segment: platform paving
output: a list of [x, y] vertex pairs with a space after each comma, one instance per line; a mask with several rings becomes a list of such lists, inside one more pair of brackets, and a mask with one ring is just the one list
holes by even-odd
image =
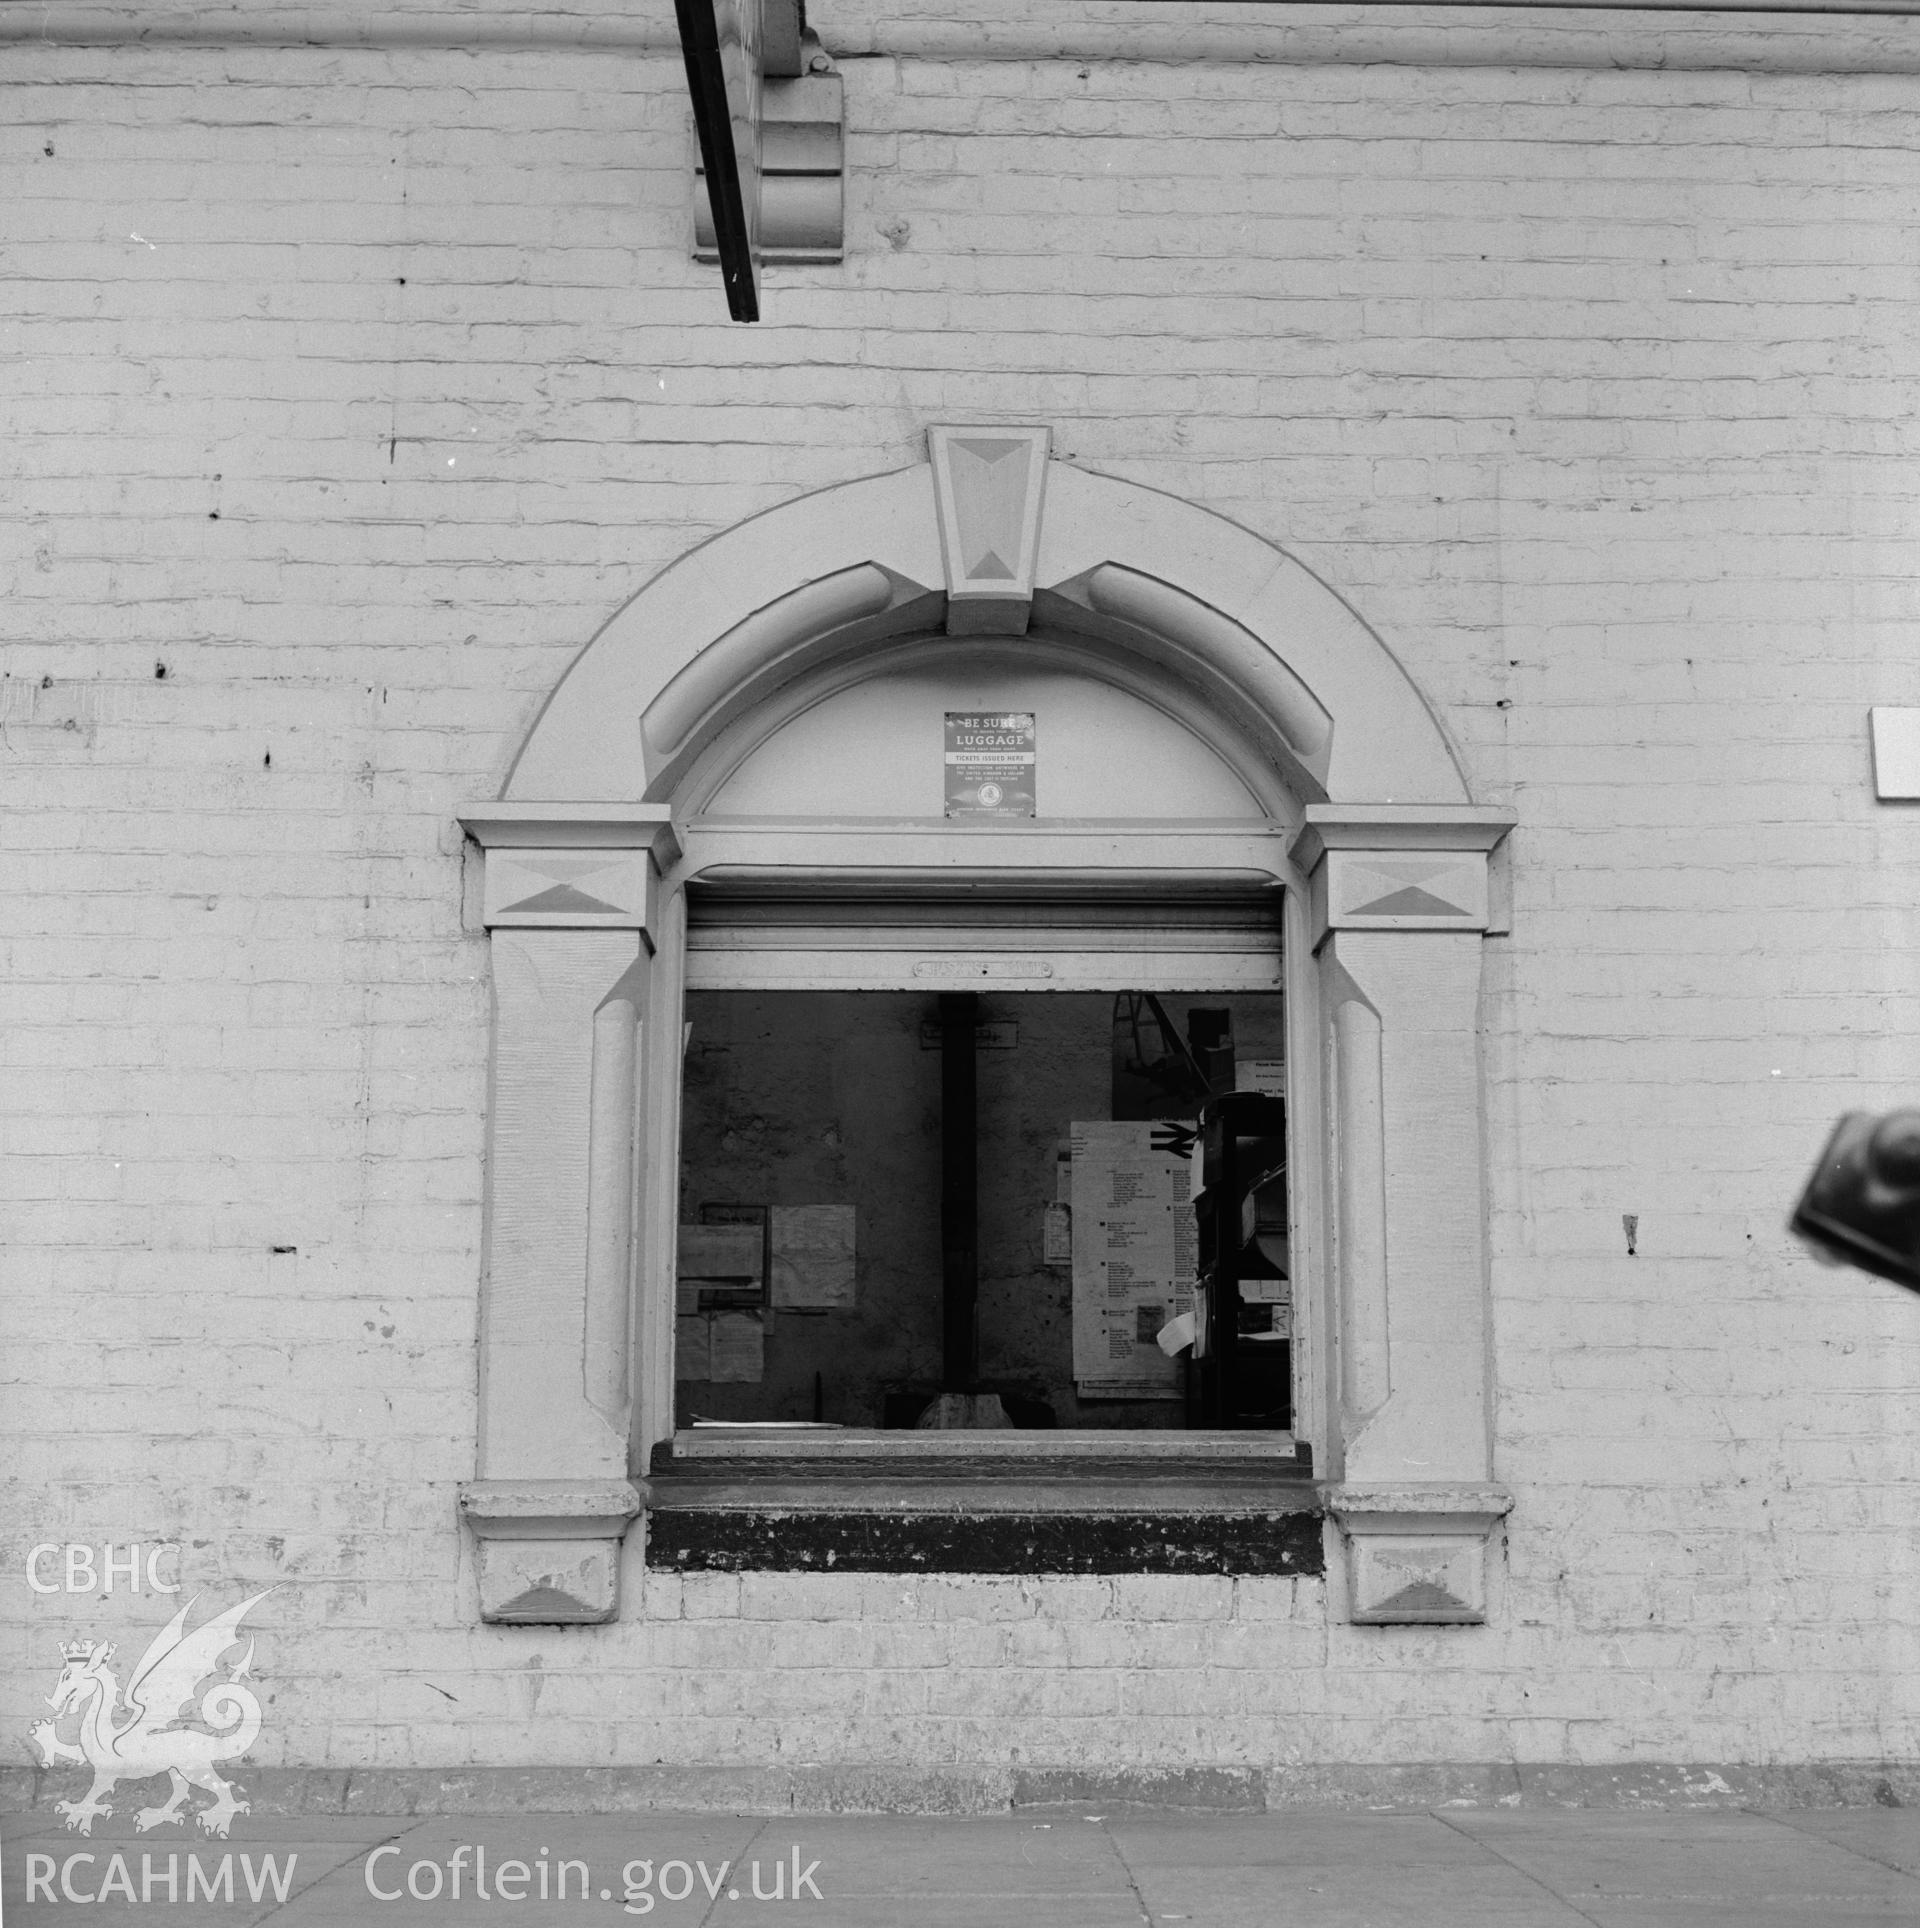
[[[161, 1915], [180, 1928], [272, 1922], [279, 1928], [473, 1928], [647, 1921], [650, 1928], [979, 1928], [1601, 1928], [1844, 1928], [1845, 1923], [1920, 1924], [1920, 1809], [1623, 1811], [1450, 1809], [1199, 1815], [1147, 1808], [1101, 1813], [1086, 1804], [991, 1817], [722, 1816], [718, 1815], [333, 1817], [237, 1821], [226, 1842], [168, 1827], [136, 1835], [130, 1806], [83, 1839], [46, 1813], [0, 1820], [6, 1928]], [[462, 1884], [456, 1901], [448, 1871], [457, 1859]], [[486, 1898], [474, 1891], [482, 1851]], [[566, 1861], [566, 1899], [553, 1889]], [[537, 1894], [544, 1860], [550, 1895]]]

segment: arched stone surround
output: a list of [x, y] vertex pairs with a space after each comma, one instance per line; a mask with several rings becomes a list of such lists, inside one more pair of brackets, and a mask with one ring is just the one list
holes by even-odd
[[[804, 670], [882, 638], [941, 625], [948, 598], [931, 463], [802, 496], [719, 534], [664, 571], [619, 611], [577, 657], [532, 726], [509, 775], [502, 801], [626, 803], [669, 800], [674, 773], [725, 725]], [[1238, 524], [1164, 493], [1051, 461], [1034, 565], [1036, 621], [1051, 613], [1193, 670], [1234, 712], [1268, 730], [1276, 759], [1304, 766], [1302, 803], [1468, 805], [1469, 789], [1441, 728], [1408, 675], [1356, 614], [1302, 564]]]
[[[493, 947], [495, 1022], [478, 1471], [462, 1502], [477, 1537], [484, 1617], [539, 1622], [613, 1618], [620, 1535], [644, 1503], [647, 1452], [671, 1425], [670, 1335], [683, 883], [725, 867], [815, 877], [1106, 875], [1136, 883], [1208, 871], [1282, 882], [1292, 897], [1296, 1158], [1309, 1411], [1326, 1504], [1344, 1545], [1345, 1610], [1363, 1621], [1483, 1618], [1487, 1548], [1510, 1502], [1492, 1480], [1482, 1156], [1478, 1011], [1481, 939], [1500, 919], [1489, 864], [1513, 813], [1475, 804], [1442, 729], [1401, 665], [1349, 607], [1299, 563], [1253, 533], [1175, 497], [1047, 460], [1044, 430], [934, 430], [932, 462], [805, 496], [725, 531], [662, 573], [605, 625], [563, 677], [520, 748], [501, 798], [461, 813], [486, 853], [485, 915]], [[1081, 657], [1204, 737], [1271, 803], [1254, 823], [1043, 820], [1006, 832], [927, 821], [718, 820], [687, 813], [784, 718], [945, 629], [945, 652], [1031, 634], [1035, 656]], [[997, 452], [994, 487], [954, 477], [970, 446]], [[987, 531], [1008, 555], [968, 575]]]

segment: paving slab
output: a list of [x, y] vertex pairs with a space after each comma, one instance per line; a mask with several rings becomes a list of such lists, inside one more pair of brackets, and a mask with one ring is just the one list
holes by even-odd
[[798, 1819], [768, 1824], [767, 1839], [797, 1840], [807, 1854], [824, 1851], [815, 1843], [824, 1841], [841, 1867], [838, 1891], [849, 1897], [921, 1897], [948, 1892], [987, 1899], [1062, 1896], [1131, 1896], [1130, 1877], [1108, 1831], [1079, 1817], [1040, 1821], [1025, 1816], [945, 1819], [841, 1818], [825, 1826]]
[[1211, 1877], [1174, 1876], [1157, 1870], [1136, 1870], [1143, 1907], [1140, 1918], [1181, 1928], [1361, 1928], [1588, 1928], [1585, 1916], [1518, 1871], [1495, 1864], [1447, 1868], [1295, 1864], [1285, 1869], [1229, 1869]]
[[1198, 1816], [1124, 1810], [1100, 1819], [1130, 1860], [1167, 1870], [1343, 1865], [1429, 1867], [1486, 1865], [1487, 1851], [1430, 1812], [1366, 1814], [1293, 1810], [1257, 1816]]
[[1803, 1896], [1791, 1899], [1689, 1900], [1670, 1898], [1648, 1902], [1623, 1903], [1604, 1900], [1585, 1904], [1580, 1916], [1597, 1928], [1829, 1928], [1888, 1928], [1889, 1923], [1909, 1928], [1920, 1919], [1913, 1900], [1866, 1901], [1850, 1897]]
[[1853, 1853], [1910, 1874], [1920, 1875], [1920, 1809], [1893, 1810], [1873, 1808], [1783, 1813], [1775, 1817], [1790, 1828], [1822, 1838]]
[[1637, 1922], [1646, 1917], [1634, 1911], [1657, 1906], [1682, 1921], [1688, 1910], [1725, 1905], [1798, 1911], [1800, 1920], [1842, 1919], [1844, 1909], [1920, 1904], [1920, 1887], [1913, 1876], [1812, 1831], [1795, 1828], [1763, 1815], [1720, 1811], [1683, 1814], [1541, 1811], [1451, 1814], [1449, 1825], [1560, 1895], [1593, 1909], [1597, 1918]]

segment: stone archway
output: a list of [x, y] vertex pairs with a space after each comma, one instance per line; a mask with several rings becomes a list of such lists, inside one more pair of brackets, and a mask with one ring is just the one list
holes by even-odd
[[[734, 716], [822, 659], [916, 627], [938, 627], [967, 589], [946, 567], [932, 463], [808, 494], [720, 533], [660, 574], [618, 612], [577, 657], [532, 726], [503, 790], [503, 801], [625, 803], [668, 796], [675, 771]], [[1033, 552], [1013, 594], [998, 599], [1170, 657], [1204, 678], [1213, 694], [1267, 728], [1308, 802], [1449, 805], [1468, 803], [1468, 787], [1438, 721], [1389, 649], [1332, 590], [1285, 552], [1229, 520], [1163, 493], [1053, 461], [1043, 468]]]
[[1299, 812], [1267, 827], [1265, 873], [1303, 885], [1317, 1015], [1311, 1069], [1323, 1210], [1320, 1472], [1346, 1548], [1347, 1612], [1362, 1621], [1484, 1618], [1486, 1547], [1509, 1502], [1491, 1480], [1482, 1164], [1478, 1035], [1481, 938], [1496, 921], [1488, 863], [1513, 814], [1476, 804], [1438, 721], [1386, 646], [1335, 593], [1284, 552], [1236, 524], [1167, 495], [1047, 460], [1044, 429], [932, 430], [929, 463], [807, 495], [724, 532], [665, 571], [616, 614], [575, 661], [530, 729], [499, 800], [461, 813], [486, 852], [485, 917], [493, 941], [495, 1020], [479, 1476], [462, 1498], [479, 1543], [482, 1613], [503, 1620], [601, 1620], [616, 1613], [618, 1539], [642, 1504], [651, 1376], [646, 1319], [634, 1373], [634, 1284], [670, 1276], [672, 1225], [658, 1223], [671, 1190], [635, 1188], [635, 1163], [674, 1143], [674, 1086], [662, 1054], [679, 1028], [674, 886], [689, 867], [674, 809], [685, 781], [713, 745], [809, 678], [930, 630], [1006, 643], [1032, 626], [1097, 647], [1124, 673], [1175, 680], [1265, 762]]

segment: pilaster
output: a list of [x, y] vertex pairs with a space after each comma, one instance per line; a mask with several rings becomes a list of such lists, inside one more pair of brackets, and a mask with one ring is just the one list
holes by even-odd
[[1488, 861], [1514, 820], [1512, 811], [1455, 805], [1313, 805], [1292, 852], [1310, 880], [1311, 915], [1329, 1034], [1331, 1220], [1334, 1232], [1335, 1438], [1328, 1501], [1347, 1548], [1352, 1617], [1370, 1623], [1476, 1621], [1485, 1618], [1487, 1551], [1511, 1502], [1491, 1481], [1490, 1338], [1486, 1256], [1479, 1010], [1482, 941], [1496, 914]]
[[461, 1509], [476, 1539], [482, 1618], [521, 1623], [601, 1622], [617, 1612], [618, 1545], [643, 1498], [628, 1477], [632, 1410], [629, 1325], [635, 1231], [636, 1073], [659, 875], [677, 849], [664, 811], [642, 807], [473, 805], [460, 819], [484, 850], [483, 916], [489, 930], [493, 1004], [493, 1052], [480, 1356], [480, 1424], [476, 1480], [462, 1490]]

